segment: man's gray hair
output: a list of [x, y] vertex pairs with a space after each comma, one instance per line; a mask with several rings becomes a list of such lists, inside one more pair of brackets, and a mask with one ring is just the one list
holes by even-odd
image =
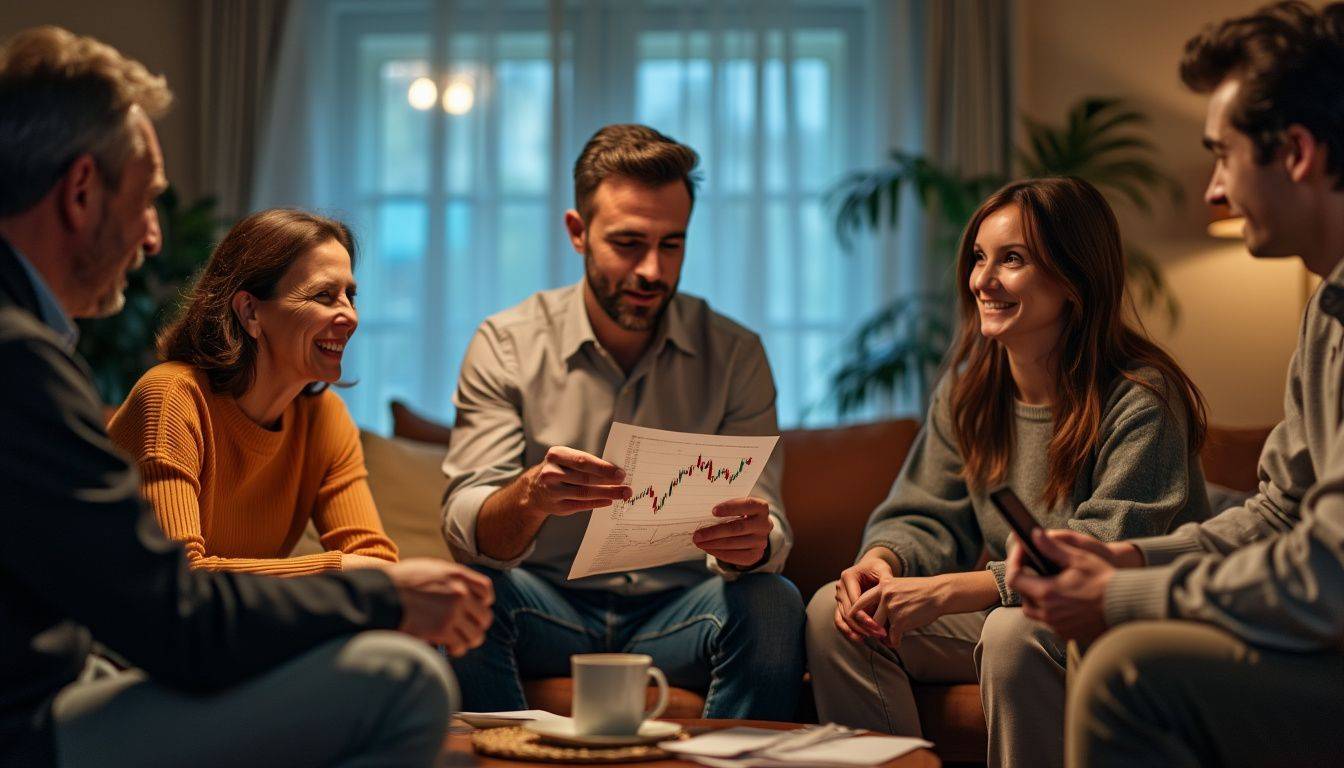
[[142, 150], [137, 132], [133, 130], [132, 115], [137, 107], [151, 120], [164, 114], [173, 100], [164, 77], [151, 75], [143, 64], [90, 37], [79, 36], [59, 27], [45, 26], [23, 31], [0, 46], [0, 181], [0, 220], [27, 210], [43, 198], [79, 156], [92, 155], [108, 188], [116, 188], [127, 160]]

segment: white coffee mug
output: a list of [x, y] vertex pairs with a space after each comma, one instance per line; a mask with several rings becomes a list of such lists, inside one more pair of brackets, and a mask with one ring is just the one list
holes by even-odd
[[[666, 708], [669, 696], [668, 683], [662, 671], [652, 666], [652, 658], [646, 654], [597, 653], [571, 655], [573, 690], [572, 710], [576, 734], [583, 735], [623, 736], [636, 734], [644, 720], [658, 718]], [[643, 710], [649, 678], [659, 686], [659, 699], [651, 711]]]

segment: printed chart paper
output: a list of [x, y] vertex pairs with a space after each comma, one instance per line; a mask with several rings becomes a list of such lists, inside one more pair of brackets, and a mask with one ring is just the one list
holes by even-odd
[[594, 510], [568, 579], [574, 579], [598, 574], [635, 570], [703, 557], [703, 553], [690, 540], [695, 529], [732, 519], [714, 517], [711, 510], [722, 501], [749, 496], [778, 440], [778, 436], [726, 436], [685, 433], [647, 428], [616, 422], [612, 426], [601, 458], [626, 470], [626, 482], [633, 490], [632, 499]]

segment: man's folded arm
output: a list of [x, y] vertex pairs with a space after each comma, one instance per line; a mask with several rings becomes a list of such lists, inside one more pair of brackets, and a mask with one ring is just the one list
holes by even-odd
[[193, 689], [223, 686], [268, 669], [328, 639], [367, 629], [398, 626], [401, 606], [390, 578], [375, 569], [286, 580], [254, 575], [191, 571], [181, 547], [167, 539], [141, 501], [137, 474], [106, 435], [96, 394], [75, 361], [49, 342], [33, 338], [0, 339], [0, 356], [7, 368], [0, 390], [0, 406], [10, 437], [0, 442], [0, 474], [9, 499], [5, 506], [6, 535], [0, 538], [0, 562], [11, 576], [51, 603], [55, 612], [87, 626], [98, 640], [162, 681]]

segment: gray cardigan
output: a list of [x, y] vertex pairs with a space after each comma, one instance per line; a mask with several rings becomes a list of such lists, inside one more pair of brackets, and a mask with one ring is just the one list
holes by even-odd
[[[1187, 425], [1179, 409], [1166, 407], [1150, 390], [1122, 377], [1105, 400], [1101, 422], [1101, 442], [1091, 453], [1068, 498], [1047, 510], [1041, 498], [1047, 479], [1046, 453], [1054, 430], [1051, 407], [1015, 404], [1014, 438], [1006, 480], [1045, 528], [1070, 528], [1108, 541], [1164, 533], [1181, 524], [1208, 518], [1209, 506], [1198, 457], [1188, 452]], [[962, 476], [964, 461], [953, 432], [950, 402], [950, 378], [945, 376], [936, 389], [928, 416], [887, 499], [872, 513], [865, 530], [860, 554], [879, 546], [889, 548], [901, 561], [905, 575], [916, 576], [971, 570], [987, 548], [1003, 605], [1018, 605], [1018, 596], [1004, 583], [1007, 527], [989, 501], [986, 488], [970, 488]], [[1146, 368], [1140, 373], [1149, 381], [1157, 381], [1157, 372]]]

